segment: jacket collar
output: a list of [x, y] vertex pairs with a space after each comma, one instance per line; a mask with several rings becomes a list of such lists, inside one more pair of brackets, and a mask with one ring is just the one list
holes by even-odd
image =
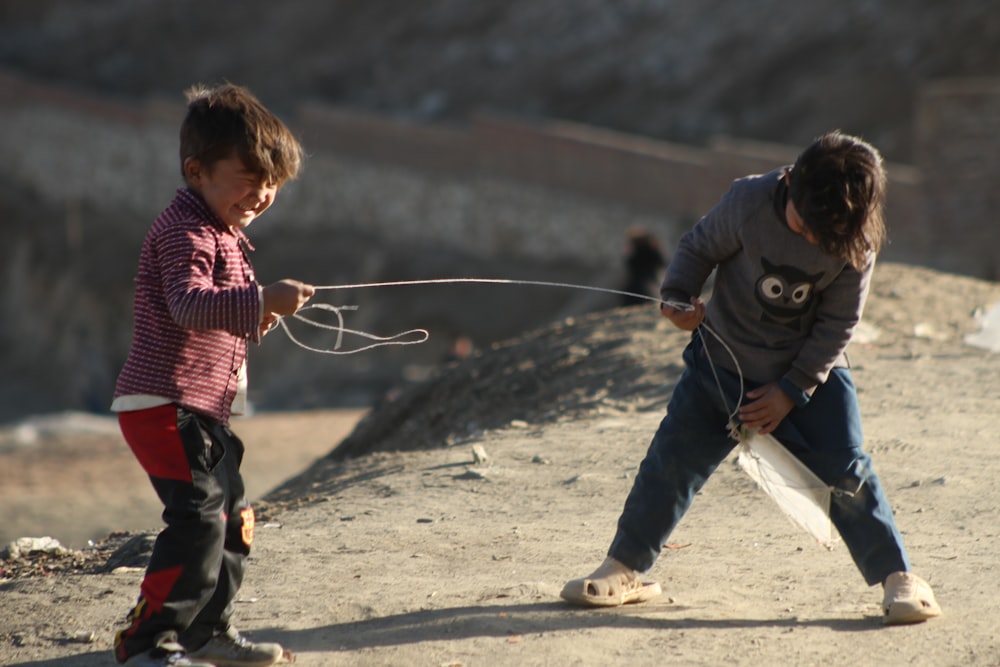
[[202, 217], [211, 222], [213, 226], [221, 232], [231, 234], [250, 251], [256, 250], [243, 230], [226, 225], [211, 209], [200, 195], [191, 188], [185, 187], [177, 190], [177, 199], [180, 203], [193, 209]]

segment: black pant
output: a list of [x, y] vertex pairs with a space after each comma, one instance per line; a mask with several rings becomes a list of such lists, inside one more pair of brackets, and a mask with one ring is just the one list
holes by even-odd
[[254, 514], [245, 497], [244, 484], [239, 470], [245, 446], [226, 425], [173, 404], [118, 415], [123, 435], [147, 474], [164, 506], [162, 517], [166, 525], [157, 537], [137, 603], [128, 616], [129, 626], [115, 635], [115, 656], [119, 661], [155, 647], [179, 643], [188, 650], [195, 650], [228, 625], [233, 609], [233, 601], [242, 582], [245, 563], [253, 537]]

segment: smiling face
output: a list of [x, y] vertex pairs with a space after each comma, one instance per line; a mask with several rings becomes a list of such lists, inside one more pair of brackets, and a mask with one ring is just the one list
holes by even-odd
[[207, 167], [195, 158], [188, 158], [184, 163], [184, 172], [189, 187], [200, 194], [213, 212], [228, 226], [239, 229], [245, 229], [272, 204], [277, 194], [278, 186], [276, 182], [270, 181], [260, 174], [248, 169], [240, 157], [230, 157], [218, 161]]

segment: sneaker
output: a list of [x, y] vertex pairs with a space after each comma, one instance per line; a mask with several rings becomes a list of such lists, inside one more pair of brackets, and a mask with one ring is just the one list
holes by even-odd
[[217, 667], [214, 663], [191, 660], [185, 653], [180, 645], [170, 644], [170, 645], [154, 648], [131, 657], [124, 663], [125, 667]]
[[884, 622], [889, 625], [915, 623], [922, 622], [933, 617], [939, 616], [942, 612], [928, 583], [919, 577], [909, 572], [900, 571], [889, 575], [884, 582], [884, 598], [883, 602]]
[[268, 667], [276, 663], [285, 654], [282, 646], [276, 643], [254, 643], [242, 635], [234, 628], [230, 627], [225, 632], [215, 635], [203, 646], [197, 650], [189, 652], [189, 657], [208, 661], [217, 667]]

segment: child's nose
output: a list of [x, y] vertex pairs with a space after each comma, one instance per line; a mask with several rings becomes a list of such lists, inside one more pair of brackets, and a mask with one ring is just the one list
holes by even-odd
[[273, 195], [274, 189], [270, 187], [265, 183], [259, 183], [253, 193], [259, 203], [263, 203], [269, 200]]

